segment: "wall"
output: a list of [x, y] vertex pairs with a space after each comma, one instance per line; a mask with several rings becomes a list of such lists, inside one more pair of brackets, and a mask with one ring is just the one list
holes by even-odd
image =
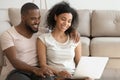
[[76, 0], [72, 1], [74, 0], [69, 0], [69, 1], [75, 8], [80, 9], [99, 9], [103, 10], [101, 9], [106, 10], [106, 9], [109, 10], [120, 10], [120, 0]]
[[[0, 9], [4, 9], [12, 7], [19, 8], [25, 3], [28, 2], [33, 2], [33, 0], [0, 0]], [[58, 2], [63, 1], [61, 0], [46, 0], [47, 2], [48, 7], [49, 7], [53, 5]], [[34, 3], [38, 5], [40, 8], [40, 0], [34, 0]], [[45, 7], [44, 0], [41, 0], [42, 5], [41, 9], [42, 7], [44, 10]]]
[[[71, 5], [77, 9], [105, 9], [116, 10], [120, 10], [120, 0], [66, 0], [64, 1], [69, 1]], [[3, 8], [16, 7], [20, 8], [25, 2], [32, 2], [32, 0], [0, 0], [0, 8]], [[50, 6], [52, 6], [56, 3], [61, 1], [63, 0], [47, 0], [47, 5], [48, 9], [52, 7]], [[36, 3], [39, 7], [40, 3], [40, 0], [35, 0], [35, 2], [33, 3]], [[42, 0], [42, 8], [45, 8], [45, 5], [43, 4], [44, 2], [44, 0]]]

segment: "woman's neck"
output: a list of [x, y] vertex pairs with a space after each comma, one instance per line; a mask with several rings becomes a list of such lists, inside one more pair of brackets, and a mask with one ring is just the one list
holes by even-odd
[[55, 40], [61, 43], [63, 43], [67, 41], [68, 37], [65, 33], [60, 31], [54, 30], [52, 31], [52, 35], [55, 39]]

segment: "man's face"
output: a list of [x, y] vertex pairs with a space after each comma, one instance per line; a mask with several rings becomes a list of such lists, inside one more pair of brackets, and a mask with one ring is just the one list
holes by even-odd
[[34, 33], [38, 32], [38, 30], [40, 22], [40, 16], [41, 18], [39, 9], [33, 9], [35, 10], [29, 10], [27, 15], [26, 13], [26, 16], [24, 16], [25, 18], [24, 19], [25, 27], [30, 31], [33, 33]]

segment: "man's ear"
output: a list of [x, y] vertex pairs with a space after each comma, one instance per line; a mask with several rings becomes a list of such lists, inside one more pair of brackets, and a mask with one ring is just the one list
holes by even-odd
[[26, 19], [24, 15], [22, 15], [21, 18], [22, 22], [23, 21]]

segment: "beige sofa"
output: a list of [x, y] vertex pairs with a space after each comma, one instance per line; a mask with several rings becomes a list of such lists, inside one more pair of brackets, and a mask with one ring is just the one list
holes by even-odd
[[[78, 31], [79, 31], [81, 35], [82, 49], [82, 55], [87, 56], [106, 56], [110, 58], [108, 63], [107, 64], [107, 65], [100, 80], [119, 80], [120, 78], [120, 11], [106, 10], [78, 10], [80, 22], [79, 24]], [[20, 10], [18, 9], [0, 9], [0, 28], [1, 26], [0, 33], [1, 33], [7, 29], [11, 27], [11, 25], [17, 25], [20, 21]], [[44, 26], [44, 19], [46, 11], [47, 10], [41, 10], [41, 17], [42, 15], [41, 21], [41, 25], [39, 26]], [[5, 80], [3, 79], [3, 75], [1, 75], [2, 78], [0, 80]], [[0, 60], [1, 63], [3, 59], [1, 57]], [[93, 69], [95, 68], [90, 68]], [[1, 52], [0, 54], [1, 56]]]

